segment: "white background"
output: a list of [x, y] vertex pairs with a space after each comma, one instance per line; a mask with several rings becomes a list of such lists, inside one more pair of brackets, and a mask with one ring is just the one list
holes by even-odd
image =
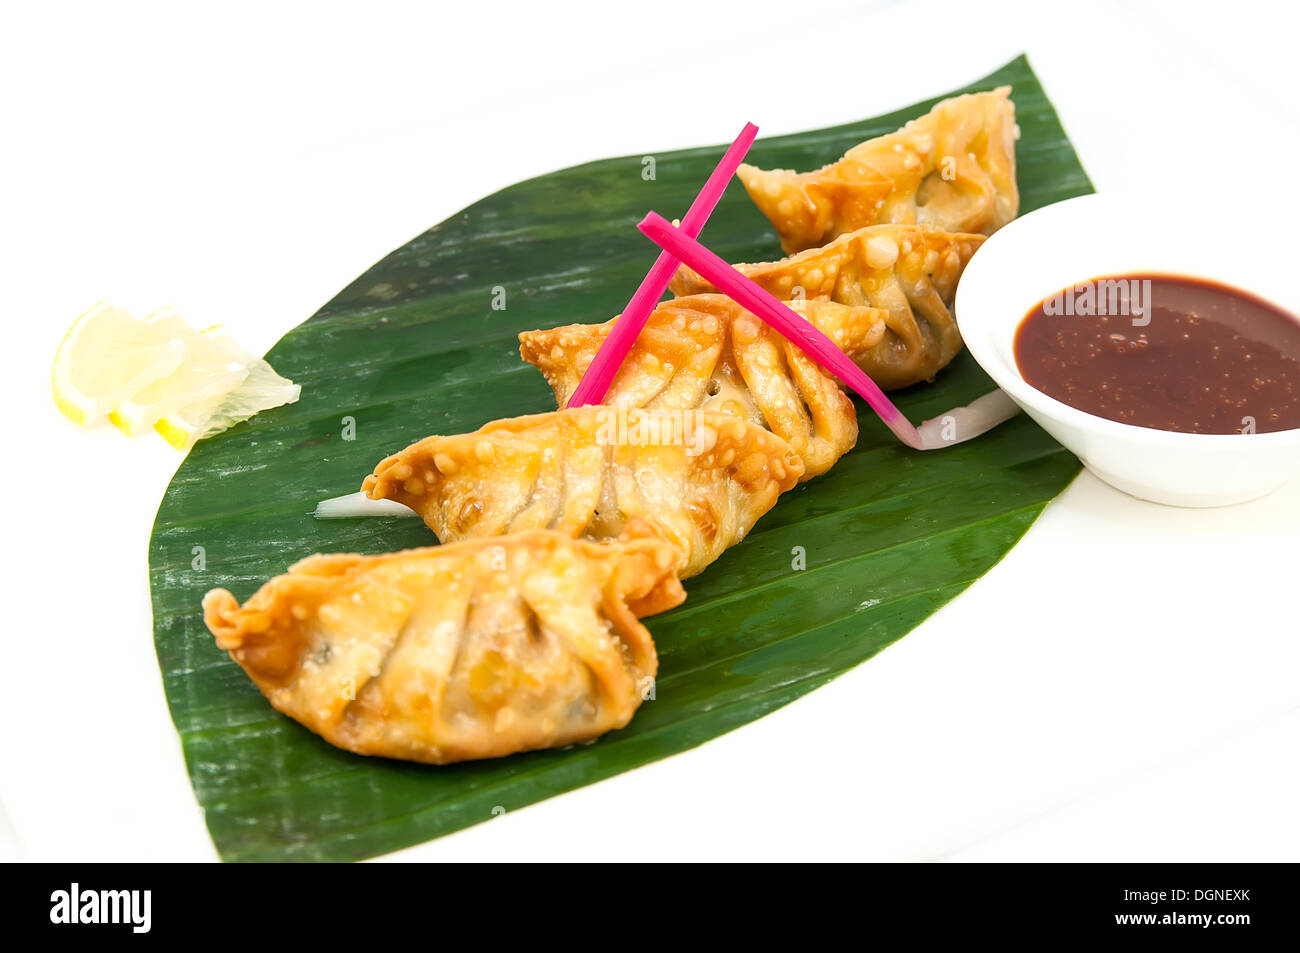
[[[197, 327], [224, 321], [247, 346], [263, 350], [383, 254], [483, 195], [533, 174], [600, 157], [726, 141], [747, 118], [771, 135], [862, 118], [968, 83], [1026, 50], [1099, 189], [1179, 178], [1210, 229], [1228, 227], [1241, 203], [1274, 203], [1277, 234], [1242, 236], [1294, 270], [1300, 121], [1295, 98], [1294, 17], [1282, 4], [856, 4], [764, 1], [724, 7], [692, 3], [562, 5], [224, 4], [8, 4], [0, 28], [4, 147], [0, 154], [5, 325], [5, 620], [0, 725], [0, 854], [37, 860], [214, 859], [163, 698], [151, 635], [146, 549], [154, 512], [180, 456], [152, 436], [130, 442], [110, 427], [81, 432], [58, 415], [48, 394], [48, 362], [70, 321], [102, 297], [144, 312], [175, 303]], [[996, 569], [892, 649], [790, 707], [696, 750], [396, 855], [411, 858], [1300, 859], [1300, 690], [1296, 603], [1300, 482], [1252, 505], [1192, 512], [1136, 502], [1082, 475]]]

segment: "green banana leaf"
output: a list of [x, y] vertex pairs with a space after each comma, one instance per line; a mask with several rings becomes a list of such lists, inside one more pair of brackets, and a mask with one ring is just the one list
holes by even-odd
[[[356, 490], [377, 461], [423, 435], [473, 430], [491, 419], [553, 409], [553, 397], [539, 374], [519, 359], [515, 334], [524, 329], [604, 320], [619, 311], [658, 252], [633, 227], [649, 208], [671, 217], [682, 214], [722, 153], [712, 147], [655, 154], [655, 178], [644, 179], [642, 155], [593, 162], [519, 183], [478, 202], [388, 255], [277, 344], [267, 358], [302, 387], [302, 399], [196, 445], [169, 486], [157, 516], [149, 552], [155, 639], [165, 690], [195, 791], [220, 854], [226, 860], [338, 860], [366, 858], [425, 840], [687, 749], [762, 716], [825, 683], [900, 638], [995, 564], [1079, 469], [1077, 461], [1023, 415], [976, 441], [924, 455], [903, 449], [860, 402], [860, 443], [830, 473], [788, 492], [748, 537], [688, 585], [685, 605], [648, 621], [661, 657], [656, 699], [645, 703], [629, 726], [588, 745], [441, 768], [359, 757], [334, 748], [273, 709], [203, 627], [199, 600], [213, 586], [227, 587], [242, 600], [293, 562], [315, 552], [379, 553], [436, 542], [418, 519], [314, 520], [315, 501]], [[1023, 211], [1091, 191], [1091, 185], [1026, 59], [1022, 56], [962, 92], [1011, 84], [1021, 132], [1018, 159]], [[814, 168], [930, 109], [933, 99], [887, 116], [758, 142], [749, 158], [763, 167]], [[781, 255], [772, 229], [734, 184], [705, 229], [704, 241], [729, 260], [764, 260]], [[911, 420], [927, 418], [992, 389], [990, 379], [963, 353], [936, 381], [895, 395]]]

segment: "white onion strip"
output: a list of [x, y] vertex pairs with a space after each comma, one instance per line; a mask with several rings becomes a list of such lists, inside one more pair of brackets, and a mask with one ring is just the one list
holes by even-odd
[[380, 517], [414, 517], [419, 515], [404, 505], [391, 500], [372, 500], [363, 491], [323, 500], [317, 503], [314, 513], [316, 519], [338, 519]]
[[998, 389], [977, 399], [967, 406], [955, 408], [934, 418], [925, 421], [917, 428], [922, 444], [922, 449], [940, 449], [978, 437], [1019, 413], [1020, 407], [1003, 391]]

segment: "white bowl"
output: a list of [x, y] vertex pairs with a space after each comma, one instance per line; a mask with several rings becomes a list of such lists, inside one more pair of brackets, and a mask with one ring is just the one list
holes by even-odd
[[1154, 430], [1101, 418], [1062, 403], [1026, 383], [1016, 365], [1013, 350], [1014, 333], [1030, 309], [1059, 290], [1096, 277], [1146, 272], [1203, 277], [1243, 289], [1295, 313], [1298, 302], [1292, 248], [1276, 239], [1290, 228], [1279, 220], [1208, 219], [1203, 202], [1191, 208], [1160, 200], [1098, 194], [1067, 200], [1032, 212], [1000, 229], [976, 252], [963, 275], [956, 294], [956, 318], [965, 343], [978, 363], [1019, 406], [1104, 481], [1139, 498], [1172, 505], [1202, 507], [1238, 503], [1266, 495], [1300, 473], [1300, 429], [1261, 434], [1203, 435]]

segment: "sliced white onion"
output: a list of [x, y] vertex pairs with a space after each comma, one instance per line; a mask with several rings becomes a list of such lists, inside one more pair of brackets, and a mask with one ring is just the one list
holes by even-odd
[[414, 511], [402, 504], [389, 500], [372, 500], [363, 491], [319, 501], [314, 512], [315, 519], [336, 519], [378, 517], [413, 517], [418, 515]]
[[940, 449], [980, 436], [1019, 413], [1020, 407], [1003, 391], [998, 389], [977, 399], [967, 406], [956, 408], [924, 422], [917, 428], [924, 449]]

